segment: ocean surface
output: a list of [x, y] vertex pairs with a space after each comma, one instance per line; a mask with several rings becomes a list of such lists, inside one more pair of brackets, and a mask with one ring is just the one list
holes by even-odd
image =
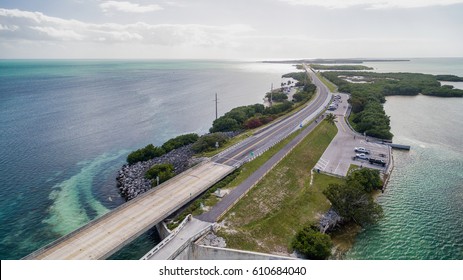
[[[393, 151], [395, 167], [385, 193], [378, 198], [378, 202], [383, 206], [385, 217], [377, 225], [367, 228], [359, 234], [353, 247], [347, 254], [347, 259], [418, 260], [463, 259], [463, 98], [442, 98], [421, 96], [409, 97], [394, 96], [386, 98], [385, 111], [391, 118], [391, 125], [395, 143], [411, 145], [411, 152]], [[448, 59], [413, 59], [409, 62], [365, 63], [379, 72], [414, 72], [434, 74], [452, 74], [463, 76], [463, 58]], [[462, 89], [463, 83], [445, 83]]]
[[[237, 106], [264, 102], [263, 98], [273, 83], [277, 86], [281, 81], [281, 75], [296, 70], [290, 65], [227, 61], [167, 60], [138, 61], [114, 60], [2, 60], [0, 64], [0, 192], [0, 259], [18, 259], [66, 234], [123, 203], [116, 187], [115, 176], [129, 152], [151, 143], [158, 145], [177, 135], [194, 132], [202, 134], [208, 131], [215, 116], [215, 92], [219, 96], [218, 111], [220, 115]], [[155, 233], [147, 233], [128, 251], [136, 251], [135, 255], [129, 252], [121, 253], [118, 258], [137, 258], [143, 250], [148, 251], [156, 240]]]

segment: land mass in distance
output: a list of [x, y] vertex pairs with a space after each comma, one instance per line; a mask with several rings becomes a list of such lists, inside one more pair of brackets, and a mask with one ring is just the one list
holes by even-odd
[[299, 59], [297, 60], [276, 60], [260, 61], [263, 63], [276, 63], [289, 64], [296, 63], [300, 64], [303, 63], [310, 64], [314, 63], [333, 64], [343, 64], [341, 63], [348, 64], [355, 63], [355, 64], [367, 62], [396, 62], [411, 61], [407, 59]]

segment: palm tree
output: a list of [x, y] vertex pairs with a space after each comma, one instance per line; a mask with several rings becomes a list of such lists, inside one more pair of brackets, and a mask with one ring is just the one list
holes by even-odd
[[337, 116], [331, 113], [329, 113], [325, 118], [328, 122], [329, 123], [333, 125], [335, 124], [336, 117]]

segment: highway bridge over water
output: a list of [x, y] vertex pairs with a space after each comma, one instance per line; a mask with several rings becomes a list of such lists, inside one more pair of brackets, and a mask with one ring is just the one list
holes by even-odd
[[316, 78], [314, 72], [308, 71], [317, 87], [317, 96], [302, 109], [291, 115], [266, 127], [247, 139], [215, 156], [211, 159], [180, 174], [170, 180], [98, 218], [86, 225], [27, 256], [26, 259], [105, 259], [123, 247], [185, 205], [247, 161], [251, 160], [253, 156], [257, 156], [284, 138], [317, 115], [328, 102], [330, 95], [325, 86]]

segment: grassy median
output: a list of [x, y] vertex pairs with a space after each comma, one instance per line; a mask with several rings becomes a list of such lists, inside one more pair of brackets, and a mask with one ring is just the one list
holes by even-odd
[[324, 83], [332, 93], [338, 92], [338, 89], [336, 85], [330, 81], [328, 80], [318, 72], [316, 72], [316, 75], [322, 83]]
[[335, 126], [324, 121], [310, 134], [242, 199], [223, 217], [223, 227], [218, 234], [226, 239], [228, 247], [232, 248], [270, 253], [288, 254], [291, 240], [297, 231], [309, 221], [315, 221], [331, 207], [322, 192], [329, 184], [338, 183], [342, 180], [321, 174], [315, 174], [311, 186], [311, 170], [336, 134], [337, 130]]

